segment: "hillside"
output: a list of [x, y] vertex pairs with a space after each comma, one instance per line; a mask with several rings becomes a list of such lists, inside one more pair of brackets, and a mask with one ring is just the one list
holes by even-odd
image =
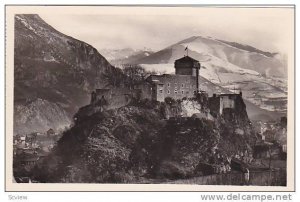
[[160, 183], [169, 179], [179, 179], [201, 175], [206, 172], [200, 167], [201, 163], [213, 164], [217, 167], [227, 163], [227, 159], [246, 151], [251, 153], [251, 147], [254, 143], [256, 138], [252, 129], [242, 99], [235, 111], [229, 112], [235, 114], [236, 120], [224, 117], [220, 117], [210, 120], [203, 118], [185, 120], [165, 119], [175, 106], [178, 110], [177, 113], [182, 114], [182, 107], [192, 104], [199, 109], [208, 107], [197, 100], [190, 100], [183, 102], [175, 102], [171, 104], [144, 100], [137, 102], [133, 101], [128, 105], [115, 109], [104, 111], [97, 110], [97, 106], [89, 105], [93, 113], [83, 114], [79, 111], [75, 117], [80, 117], [73, 127], [66, 131], [51, 154], [44, 162], [42, 167], [36, 169], [32, 177], [40, 182], [98, 183]]
[[[115, 70], [102, 55], [99, 54], [97, 50], [90, 45], [63, 34], [59, 32], [42, 20], [38, 15], [30, 14], [24, 15], [15, 15], [15, 32], [14, 85], [14, 95], [15, 109], [14, 120], [17, 132], [26, 132], [18, 129], [24, 127], [33, 132], [37, 130], [43, 130], [39, 127], [34, 127], [42, 122], [45, 126], [51, 126], [56, 130], [62, 127], [61, 125], [67, 126], [71, 122], [71, 118], [78, 108], [89, 102], [89, 95], [92, 90], [107, 85], [107, 79], [104, 75]], [[45, 119], [50, 109], [54, 111], [61, 111], [62, 115], [57, 115], [53, 114]], [[40, 114], [40, 120], [37, 120], [35, 116], [28, 116], [21, 113], [26, 110], [28, 114]], [[41, 99], [47, 109], [44, 111], [40, 111], [39, 103]], [[27, 111], [34, 108], [35, 111]], [[24, 110], [17, 110], [24, 107]], [[24, 122], [24, 116], [27, 116], [25, 120]], [[56, 122], [60, 119], [60, 123]]]
[[35, 100], [25, 104], [15, 104], [14, 110], [15, 108], [14, 114], [16, 118], [14, 121], [14, 133], [19, 134], [29, 134], [34, 131], [45, 132], [51, 128], [56, 130], [60, 132], [70, 125], [72, 121], [66, 111], [62, 109], [61, 105], [38, 98]]
[[254, 71], [267, 76], [286, 77], [287, 75], [286, 62], [284, 59], [284, 57], [279, 54], [265, 52], [250, 46], [240, 44], [211, 38], [212, 37], [194, 36], [189, 38], [188, 38], [150, 55], [139, 60], [134, 63], [139, 64], [151, 64], [174, 63], [175, 60], [181, 57], [185, 51], [184, 50], [188, 45], [189, 51], [189, 55], [194, 58], [202, 62], [207, 62], [211, 60], [217, 59], [223, 62], [227, 62], [244, 69], [254, 70]]

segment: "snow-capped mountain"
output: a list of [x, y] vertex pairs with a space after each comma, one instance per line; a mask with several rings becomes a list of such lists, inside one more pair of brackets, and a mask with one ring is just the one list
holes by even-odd
[[131, 48], [116, 49], [112, 49], [106, 48], [104, 49], [100, 49], [99, 52], [109, 61], [115, 60], [117, 59], [124, 58], [128, 57], [136, 52], [137, 51]]
[[281, 77], [285, 78], [287, 74], [286, 63], [286, 56], [278, 53], [271, 53], [262, 51], [250, 46], [245, 45], [237, 43], [220, 40], [209, 37], [197, 36], [192, 37], [188, 38], [150, 55], [139, 60], [135, 61], [135, 63], [140, 64], [151, 64], [174, 63], [175, 60], [181, 57], [185, 53], [184, 49], [188, 46], [190, 56], [202, 62], [208, 62], [211, 60], [220, 60], [222, 64], [226, 63], [230, 63], [239, 67], [246, 69], [253, 70], [263, 75]]
[[[214, 39], [210, 37], [192, 37], [185, 40], [181, 41], [162, 50], [154, 53], [134, 62], [140, 64], [146, 69], [150, 71], [155, 71], [159, 73], [174, 73], [174, 61], [186, 54], [200, 61], [201, 64], [200, 75], [215, 84], [228, 90], [233, 91], [240, 88], [243, 92], [243, 97], [252, 103], [263, 109], [270, 111], [274, 111], [285, 112], [287, 101], [287, 84], [286, 73], [287, 71], [285, 57], [277, 53], [271, 53], [262, 51], [250, 46]], [[188, 46], [188, 53], [184, 50]]]
[[101, 49], [99, 52], [112, 64], [116, 66], [120, 66], [124, 64], [132, 64], [136, 61], [144, 57], [148, 56], [153, 53], [155, 53], [150, 49], [145, 47], [144, 49], [134, 49], [130, 48], [118, 49]]

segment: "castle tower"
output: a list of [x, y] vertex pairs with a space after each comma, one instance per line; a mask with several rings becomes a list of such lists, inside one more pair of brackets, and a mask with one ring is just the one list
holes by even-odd
[[175, 66], [174, 64], [175, 70], [175, 74], [178, 75], [187, 75], [196, 76], [196, 80], [197, 92], [199, 92], [199, 73], [201, 65], [200, 65], [199, 61], [196, 60], [188, 56], [185, 56], [175, 61]]

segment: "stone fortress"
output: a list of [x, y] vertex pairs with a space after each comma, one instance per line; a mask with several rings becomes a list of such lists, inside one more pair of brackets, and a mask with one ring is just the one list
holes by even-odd
[[152, 84], [153, 88], [152, 89], [152, 99], [162, 102], [164, 101], [166, 97], [170, 97], [177, 100], [178, 99], [194, 97], [194, 96], [199, 90], [199, 77], [200, 63], [196, 60], [188, 56], [183, 56], [185, 57], [179, 59], [175, 61], [175, 74], [151, 75], [147, 78], [147, 81]]
[[224, 109], [234, 109], [236, 105], [236, 102], [242, 100], [242, 93], [214, 94], [208, 99], [208, 95], [205, 91], [201, 91], [199, 82], [201, 63], [188, 55], [176, 60], [174, 66], [175, 70], [175, 74], [167, 74], [157, 75], [153, 74], [148, 76], [143, 84], [137, 86], [133, 89], [124, 88], [98, 89], [92, 92], [91, 99], [91, 104], [108, 102], [117, 107], [123, 106], [130, 102], [131, 98], [146, 99], [164, 102], [167, 97], [172, 98], [176, 100], [186, 98], [192, 98], [196, 95], [202, 95], [207, 98], [212, 109], [219, 114], [222, 114]]

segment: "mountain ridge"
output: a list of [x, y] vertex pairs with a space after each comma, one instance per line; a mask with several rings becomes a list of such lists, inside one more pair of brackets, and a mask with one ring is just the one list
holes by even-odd
[[261, 74], [267, 75], [268, 74], [272, 76], [286, 77], [287, 73], [286, 68], [286, 61], [281, 61], [274, 56], [280, 53], [275, 53], [267, 52], [257, 49], [251, 46], [238, 43], [234, 42], [230, 42], [223, 40], [218, 39], [214, 39], [211, 37], [193, 36], [186, 39], [180, 41], [158, 51], [150, 55], [140, 59], [133, 63], [140, 64], [151, 64], [172, 63], [181, 55], [186, 52], [184, 50], [187, 46], [189, 49], [189, 54], [193, 57], [201, 62], [206, 60], [204, 56], [208, 54], [211, 56], [217, 57], [223, 59], [227, 62], [229, 62], [242, 68], [256, 71]]
[[[90, 92], [96, 88], [100, 88], [109, 84], [105, 75], [116, 70], [95, 48], [86, 43], [64, 34], [58, 31], [48, 24], [36, 14], [15, 15], [15, 59], [14, 76], [15, 80], [14, 93], [15, 105], [22, 106], [27, 108], [29, 103], [34, 103], [39, 99], [44, 101], [49, 107], [57, 105], [64, 114], [67, 114], [68, 119], [64, 123], [70, 123], [73, 115], [80, 107], [89, 103]], [[20, 123], [25, 127], [31, 120], [26, 123], [18, 121], [23, 118], [18, 114], [14, 114], [14, 121]], [[52, 120], [44, 120], [44, 123], [52, 125], [49, 122], [55, 122], [55, 114]]]

